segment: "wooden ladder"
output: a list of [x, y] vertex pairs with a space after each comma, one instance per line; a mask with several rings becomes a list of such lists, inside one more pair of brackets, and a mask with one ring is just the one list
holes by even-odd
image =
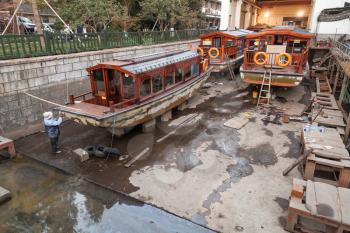
[[[257, 103], [257, 107], [258, 106], [262, 104], [265, 104], [265, 103], [266, 102], [261, 102], [262, 99], [267, 99], [267, 103], [266, 104], [268, 104], [270, 103], [271, 93], [271, 87], [272, 73], [272, 69], [270, 69], [269, 72], [269, 74], [267, 70], [265, 70], [261, 86]], [[266, 86], [267, 88], [267, 89], [265, 88]], [[265, 95], [262, 94], [265, 93]]]
[[226, 63], [227, 66], [230, 74], [231, 79], [234, 80], [235, 78], [234, 70], [232, 68], [230, 64], [230, 60], [228, 55], [227, 54], [226, 52], [224, 55], [224, 56]]

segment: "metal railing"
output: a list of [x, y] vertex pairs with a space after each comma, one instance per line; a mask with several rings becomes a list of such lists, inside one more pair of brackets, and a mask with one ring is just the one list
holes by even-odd
[[[288, 67], [292, 67], [295, 71], [296, 72], [302, 72], [302, 68], [306, 65], [307, 57], [307, 52], [302, 52], [304, 53], [290, 53], [291, 57], [292, 55], [292, 60], [290, 65], [288, 65]], [[249, 66], [256, 65], [254, 61], [254, 54], [259, 51], [245, 50], [245, 57], [244, 64]], [[266, 53], [267, 55], [267, 60], [265, 64], [266, 65], [278, 66], [276, 57], [280, 54], [277, 53]]]
[[34, 34], [30, 35], [9, 35], [9, 34], [0, 36], [0, 60], [41, 56], [50, 55], [66, 54], [73, 53], [106, 49], [142, 45], [150, 45], [171, 42], [196, 39], [198, 38], [200, 34], [209, 32], [211, 30], [180, 30], [178, 31], [164, 31], [142, 32], [105, 32], [97, 33], [75, 34], [51, 33], [43, 35]]

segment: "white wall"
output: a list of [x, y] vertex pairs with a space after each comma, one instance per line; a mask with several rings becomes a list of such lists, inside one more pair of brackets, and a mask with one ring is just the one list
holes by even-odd
[[228, 28], [229, 22], [229, 16], [231, 13], [230, 0], [222, 0], [221, 13], [220, 26], [220, 30], [226, 30]]
[[317, 25], [317, 19], [322, 10], [329, 8], [344, 7], [345, 2], [350, 2], [350, 0], [313, 0], [313, 6], [311, 14], [310, 30], [312, 33], [316, 33], [335, 34], [333, 33], [342, 34], [350, 34], [350, 19], [342, 20], [343, 21], [327, 22], [321, 22]]

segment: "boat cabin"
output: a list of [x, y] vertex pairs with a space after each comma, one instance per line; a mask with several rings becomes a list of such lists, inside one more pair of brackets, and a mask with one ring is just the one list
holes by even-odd
[[98, 64], [87, 69], [90, 78], [91, 86], [91, 91], [82, 95], [76, 96], [70, 95], [70, 103], [75, 104], [81, 102], [114, 108], [122, 108], [148, 100], [156, 96], [160, 95], [185, 83], [200, 75], [207, 68], [202, 65], [200, 56], [195, 52], [187, 51], [153, 59], [136, 62], [131, 60], [106, 62]]
[[211, 32], [206, 34], [200, 35], [200, 44], [198, 49], [201, 54], [209, 58], [209, 64], [217, 64], [224, 63], [228, 60], [237, 59], [243, 56], [245, 45], [245, 41], [246, 35], [253, 33], [247, 30], [239, 29], [237, 30], [219, 31]]
[[247, 35], [246, 38], [246, 47], [244, 53], [244, 57], [243, 70], [264, 70], [267, 68], [277, 69], [281, 72], [296, 73], [302, 73], [307, 63], [308, 54], [308, 50], [311, 45], [314, 35], [303, 30], [299, 29], [285, 27], [266, 29], [256, 33]]

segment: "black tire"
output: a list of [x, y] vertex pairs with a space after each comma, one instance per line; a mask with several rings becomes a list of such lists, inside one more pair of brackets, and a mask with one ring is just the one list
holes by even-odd
[[104, 151], [105, 147], [100, 145], [98, 145], [97, 147], [96, 145], [95, 152], [95, 156], [99, 158], [103, 158], [107, 156], [105, 155]]
[[116, 148], [109, 147], [105, 147], [104, 150], [105, 156], [119, 157], [120, 155], [120, 151]]
[[83, 149], [90, 155], [88, 156], [94, 156], [95, 154], [95, 146], [88, 146]]

